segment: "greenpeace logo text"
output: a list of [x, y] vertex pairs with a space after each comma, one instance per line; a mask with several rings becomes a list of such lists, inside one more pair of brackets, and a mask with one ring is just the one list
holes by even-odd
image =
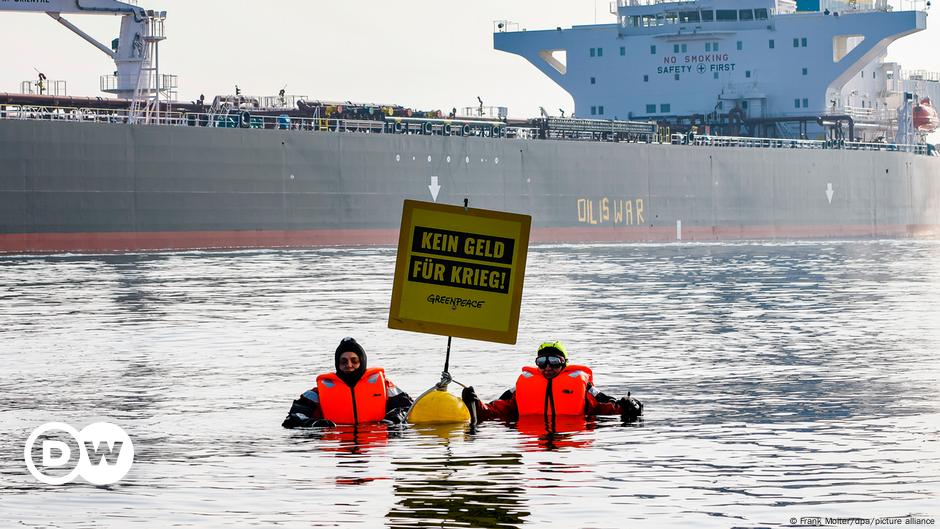
[[427, 302], [431, 304], [443, 304], [451, 306], [452, 310], [456, 310], [459, 307], [468, 307], [476, 309], [483, 308], [485, 301], [483, 300], [476, 300], [457, 297], [444, 296], [431, 294], [427, 298]]
[[94, 485], [110, 485], [122, 479], [131, 468], [134, 457], [133, 443], [125, 431], [115, 424], [104, 422], [94, 423], [79, 431], [65, 423], [52, 422], [44, 424], [34, 430], [27, 440], [24, 450], [24, 459], [30, 473], [39, 481], [51, 485], [59, 485], [71, 482], [79, 477]]

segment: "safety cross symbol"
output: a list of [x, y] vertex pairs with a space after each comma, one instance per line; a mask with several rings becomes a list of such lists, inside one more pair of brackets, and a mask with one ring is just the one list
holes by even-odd
[[699, 64], [699, 65], [697, 68], [699, 73], [701, 74], [705, 73], [706, 69], [706, 66], [703, 64]]

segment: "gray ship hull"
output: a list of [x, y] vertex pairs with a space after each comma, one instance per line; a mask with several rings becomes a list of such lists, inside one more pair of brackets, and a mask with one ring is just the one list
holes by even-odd
[[432, 176], [440, 186], [438, 202], [461, 204], [466, 197], [472, 207], [525, 213], [533, 216], [533, 241], [560, 242], [714, 240], [769, 238], [940, 237], [940, 158], [902, 152], [722, 147], [383, 134], [231, 129], [15, 120], [0, 120], [0, 252], [45, 252], [301, 246], [396, 243], [403, 199], [431, 200]]

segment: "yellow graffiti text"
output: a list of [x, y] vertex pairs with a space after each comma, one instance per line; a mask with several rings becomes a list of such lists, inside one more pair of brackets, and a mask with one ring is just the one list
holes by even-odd
[[629, 199], [612, 199], [607, 196], [599, 199], [579, 198], [577, 202], [578, 222], [593, 225], [622, 225], [631, 226], [645, 224], [645, 210], [643, 198]]

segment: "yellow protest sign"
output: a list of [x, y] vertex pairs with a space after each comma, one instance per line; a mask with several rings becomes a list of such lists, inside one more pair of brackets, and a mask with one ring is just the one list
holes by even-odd
[[389, 328], [511, 344], [516, 342], [531, 220], [531, 216], [408, 200], [404, 204], [389, 319]]

